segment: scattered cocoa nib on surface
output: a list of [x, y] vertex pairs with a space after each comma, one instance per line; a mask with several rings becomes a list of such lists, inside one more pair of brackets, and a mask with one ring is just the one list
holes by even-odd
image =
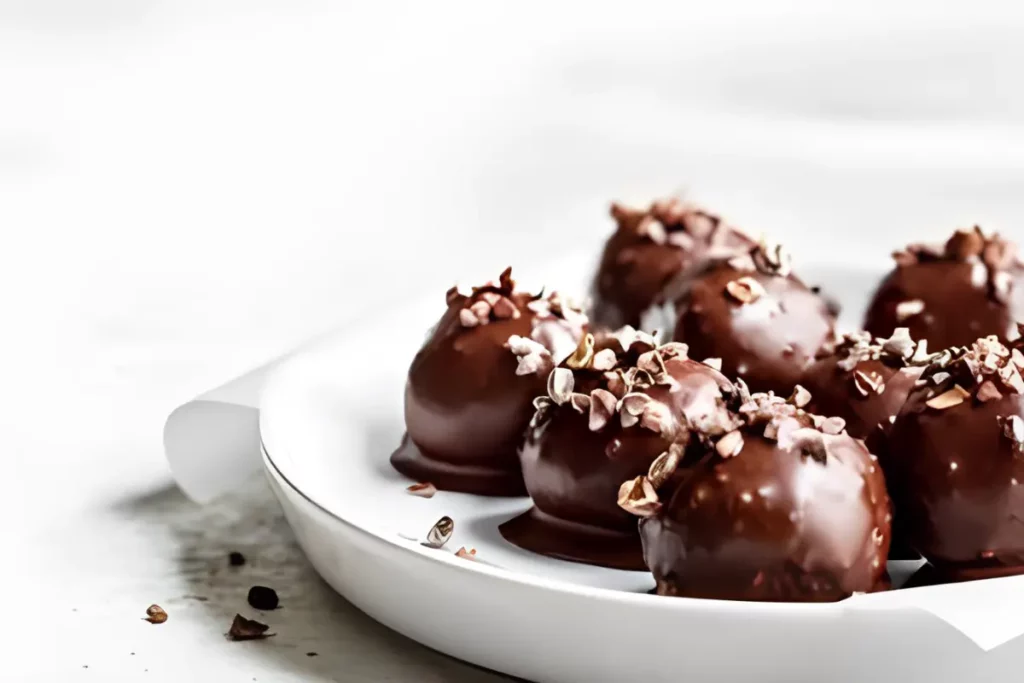
[[411, 495], [428, 499], [433, 497], [437, 491], [436, 487], [431, 482], [421, 482], [408, 486], [405, 491]]
[[460, 547], [458, 551], [456, 551], [455, 556], [460, 558], [465, 559], [476, 561], [477, 550], [475, 548], [466, 550], [468, 549], [465, 547]]
[[318, 656], [318, 652], [314, 652], [310, 651], [312, 652], [307, 652], [306, 655], [308, 657], [316, 657]]
[[258, 610], [267, 611], [276, 609], [279, 605], [279, 598], [275, 590], [269, 587], [256, 585], [251, 587], [248, 593], [247, 600], [250, 606]]
[[441, 549], [450, 539], [454, 530], [454, 520], [448, 516], [442, 516], [433, 526], [429, 531], [423, 545], [435, 549]]
[[236, 551], [231, 551], [228, 557], [229, 561], [229, 565], [233, 567], [237, 567], [242, 566], [246, 564], [246, 559], [244, 555], [240, 552]]
[[161, 624], [166, 622], [168, 618], [167, 614], [160, 605], [153, 604], [147, 608], [145, 620], [152, 624]]
[[254, 640], [263, 639], [276, 635], [272, 633], [267, 633], [269, 626], [254, 620], [248, 619], [236, 613], [227, 635], [231, 640], [238, 641]]

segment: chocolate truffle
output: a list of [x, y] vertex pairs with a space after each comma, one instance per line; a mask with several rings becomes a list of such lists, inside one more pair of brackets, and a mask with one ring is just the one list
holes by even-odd
[[692, 279], [684, 276], [665, 291], [666, 301], [674, 302], [676, 320], [673, 340], [688, 343], [691, 356], [702, 358], [720, 358], [723, 372], [727, 377], [743, 379], [753, 391], [773, 391], [785, 395], [789, 394], [800, 380], [803, 371], [820, 348], [833, 334], [834, 316], [824, 300], [791, 274], [790, 259], [780, 246], [762, 243], [741, 256], [708, 262]]
[[672, 472], [684, 461], [692, 433], [717, 434], [730, 426], [723, 398], [734, 388], [719, 371], [687, 357], [685, 345], [673, 343], [658, 347], [651, 336], [626, 328], [595, 343], [588, 335], [577, 351], [548, 375], [548, 393], [536, 400], [537, 412], [520, 453], [523, 475], [534, 506], [528, 512], [503, 524], [499, 530], [508, 541], [525, 549], [563, 559], [622, 569], [644, 569], [636, 519], [615, 504], [621, 481], [648, 472], [654, 462], [659, 461], [660, 485], [667, 485]]
[[406, 437], [390, 459], [396, 470], [417, 481], [433, 483], [439, 489], [490, 495], [521, 495], [525, 493], [516, 450], [533, 412], [532, 399], [544, 389], [544, 379], [518, 368], [517, 356], [509, 347], [510, 338], [536, 346], [542, 353], [559, 361], [574, 350], [586, 324], [586, 317], [555, 294], [536, 296], [516, 290], [508, 268], [497, 281], [461, 293], [456, 287], [447, 293], [447, 310], [411, 364], [405, 394]]
[[1020, 278], [1022, 270], [1016, 255], [1016, 246], [996, 235], [988, 236], [976, 227], [971, 230], [956, 232], [943, 247], [916, 244], [894, 254], [896, 267], [880, 284], [867, 311], [864, 328], [878, 337], [888, 337], [897, 327], [907, 327], [913, 338], [926, 340], [930, 348], [937, 351], [954, 346], [970, 345], [977, 338], [992, 334], [1003, 336], [1010, 334], [1016, 321], [1024, 316], [1024, 310], [1012, 297], [1015, 281]]
[[866, 442], [869, 452], [878, 455], [897, 415], [928, 361], [925, 342], [915, 343], [910, 337], [906, 328], [898, 328], [889, 339], [874, 338], [867, 331], [838, 336], [818, 352], [817, 359], [805, 372], [801, 383], [809, 392], [812, 398], [808, 407], [809, 412], [843, 418], [847, 433]]
[[934, 565], [935, 571], [949, 581], [1024, 573], [1024, 418], [1024, 357], [1019, 348], [1009, 348], [992, 336], [977, 340], [970, 348], [959, 347], [936, 354], [898, 416], [881, 459], [897, 516], [913, 547]]
[[611, 213], [617, 224], [617, 230], [606, 243], [593, 287], [594, 297], [593, 320], [596, 325], [614, 329], [627, 325], [640, 327], [642, 312], [651, 306], [666, 284], [680, 272], [713, 253], [748, 248], [754, 243], [751, 239], [716, 216], [675, 198], [656, 201], [646, 210], [628, 208], [618, 204], [612, 204]]
[[[842, 432], [842, 419], [816, 417], [774, 395], [754, 394], [739, 407], [740, 427], [719, 437], [713, 450], [689, 471], [664, 505], [649, 490], [644, 477], [623, 484], [619, 504], [642, 517], [640, 525], [645, 561], [653, 573], [659, 595], [736, 600], [813, 602], [840, 600], [854, 593], [886, 588], [886, 560], [890, 538], [890, 505], [882, 472], [861, 442]], [[797, 392], [791, 400], [802, 403], [807, 392]]]

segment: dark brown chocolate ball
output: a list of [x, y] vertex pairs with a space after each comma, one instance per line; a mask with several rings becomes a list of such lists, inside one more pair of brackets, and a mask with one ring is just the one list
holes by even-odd
[[994, 336], [979, 340], [969, 348], [941, 353], [926, 370], [920, 386], [911, 393], [892, 428], [886, 452], [881, 457], [900, 526], [905, 528], [910, 542], [947, 581], [1024, 573], [1024, 381], [1019, 374], [1024, 366], [1024, 355], [1001, 344]]
[[[861, 442], [841, 432], [841, 421], [830, 420], [815, 428], [808, 415], [799, 410], [771, 418], [768, 424], [748, 424], [720, 440], [715, 452], [690, 470], [687, 477], [661, 510], [639, 522], [646, 562], [653, 574], [659, 595], [736, 600], [812, 602], [841, 600], [856, 592], [869, 592], [886, 586], [886, 560], [890, 535], [890, 506], [882, 473]], [[759, 400], [767, 405], [768, 397], [761, 395]]]
[[667, 296], [676, 304], [676, 323], [673, 339], [689, 344], [691, 358], [720, 358], [724, 375], [744, 380], [753, 391], [773, 391], [785, 395], [789, 394], [800, 380], [802, 373], [820, 348], [833, 334], [834, 316], [823, 299], [790, 274], [787, 257], [780, 251], [762, 246], [755, 249], [751, 255], [710, 263], [701, 274], [681, 284], [677, 292], [667, 292]]
[[810, 394], [809, 412], [843, 418], [848, 435], [864, 440], [871, 454], [878, 455], [898, 413], [923, 370], [924, 360], [923, 351], [915, 356], [919, 346], [912, 341], [905, 328], [901, 328], [889, 339], [878, 339], [865, 332], [843, 335], [827, 345], [819, 353], [815, 362], [805, 370], [801, 384]]
[[912, 245], [894, 255], [897, 266], [880, 284], [867, 311], [864, 328], [878, 337], [888, 337], [897, 327], [907, 327], [913, 339], [925, 339], [932, 350], [968, 345], [980, 337], [992, 334], [1004, 336], [1012, 332], [1016, 320], [1024, 318], [1024, 309], [1012, 299], [1013, 289], [1022, 272], [1013, 244], [994, 236], [986, 236], [979, 228], [955, 233], [943, 247]]
[[750, 247], [753, 240], [715, 216], [676, 199], [656, 201], [645, 211], [612, 204], [611, 213], [617, 224], [617, 229], [605, 245], [594, 284], [594, 306], [592, 316], [596, 325], [614, 329], [627, 325], [640, 327], [642, 313], [652, 305], [667, 283], [680, 272], [712, 253]]
[[726, 415], [723, 393], [733, 390], [730, 382], [718, 371], [685, 357], [685, 347], [673, 343], [656, 349], [650, 337], [629, 330], [616, 336], [624, 345], [612, 339], [588, 359], [585, 353], [571, 356], [564, 367], [556, 369], [550, 376], [548, 396], [538, 401], [539, 411], [520, 453], [524, 477], [534, 508], [499, 527], [503, 536], [512, 543], [531, 551], [563, 559], [622, 569], [644, 569], [636, 519], [615, 504], [622, 481], [647, 473], [659, 455], [667, 478], [685, 458], [685, 443], [694, 424], [713, 432]]
[[433, 483], [437, 488], [488, 495], [523, 495], [525, 491], [516, 452], [533, 411], [532, 401], [544, 388], [544, 379], [533, 373], [517, 374], [518, 362], [509, 345], [510, 337], [538, 348], [536, 358], [553, 366], [552, 352], [565, 356], [575, 348], [585, 322], [583, 315], [564, 304], [554, 295], [541, 299], [516, 290], [508, 269], [497, 284], [490, 284], [462, 294], [453, 289], [448, 293], [448, 309], [411, 364], [405, 394], [406, 435], [390, 461], [399, 472], [417, 481]]

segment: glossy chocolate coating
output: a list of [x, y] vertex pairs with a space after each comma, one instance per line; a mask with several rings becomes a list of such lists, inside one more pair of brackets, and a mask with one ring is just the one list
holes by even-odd
[[516, 496], [526, 494], [516, 452], [533, 411], [532, 399], [544, 391], [544, 378], [533, 375], [516, 375], [518, 360], [506, 345], [511, 335], [540, 337], [563, 354], [575, 348], [579, 330], [559, 319], [540, 321], [528, 304], [535, 298], [522, 292], [509, 296], [519, 311], [518, 317], [493, 320], [467, 328], [460, 319], [470, 300], [460, 294], [452, 296], [448, 309], [411, 364], [405, 392], [405, 420], [408, 433], [390, 461], [400, 473], [420, 482], [430, 482], [440, 489], [499, 496]]
[[[977, 338], [992, 334], [1004, 336], [1013, 331], [1016, 320], [1024, 318], [1024, 308], [1013, 296], [1014, 282], [1020, 279], [1021, 270], [1013, 255], [1014, 247], [997, 237], [984, 237], [980, 232], [967, 231], [956, 234], [945, 247], [929, 247], [925, 245], [911, 245], [908, 250], [897, 254], [897, 266], [880, 284], [874, 295], [865, 317], [864, 328], [876, 336], [887, 337], [898, 327], [908, 327], [913, 339], [925, 339], [932, 350], [969, 345]], [[961, 236], [977, 234], [976, 247], [965, 252], [957, 249], [957, 241]], [[920, 302], [921, 309], [900, 310], [909, 302]]]
[[928, 406], [926, 402], [950, 388], [951, 380], [937, 386], [930, 382], [912, 391], [891, 432], [887, 451], [881, 458], [897, 514], [912, 546], [933, 564], [942, 582], [1024, 573], [1024, 459], [997, 419], [1024, 415], [1023, 395], [999, 387], [1001, 397], [981, 402], [975, 388], [962, 403], [941, 410]]
[[[843, 418], [847, 433], [856, 438], [864, 440], [870, 452], [877, 455], [883, 447], [886, 435], [891, 431], [895, 418], [923, 369], [918, 367], [899, 367], [879, 359], [864, 360], [856, 364], [853, 370], [843, 370], [836, 355], [827, 355], [815, 361], [805, 372], [801, 383], [811, 394], [811, 401], [807, 408], [809, 412]], [[881, 392], [867, 387], [867, 393], [859, 389], [854, 375], [858, 372], [877, 377], [881, 383]]]
[[[592, 318], [597, 325], [613, 329], [628, 325], [640, 327], [642, 313], [652, 305], [664, 288], [678, 273], [704, 258], [708, 253], [749, 247], [752, 243], [749, 237], [723, 222], [719, 217], [684, 204], [675, 199], [656, 202], [646, 211], [629, 209], [615, 204], [610, 211], [617, 224], [617, 230], [606, 243], [593, 286], [594, 302]], [[654, 220], [661, 227], [651, 231], [644, 229]]]
[[744, 430], [744, 445], [736, 456], [724, 459], [713, 455], [694, 468], [659, 515], [640, 521], [646, 563], [654, 575], [658, 594], [702, 598], [768, 601], [837, 601], [857, 591], [872, 591], [885, 586], [885, 565], [889, 541], [889, 505], [883, 474], [861, 443], [846, 435], [825, 436], [828, 454], [825, 463], [795, 450], [788, 450], [750, 430]]
[[[681, 297], [676, 301], [677, 319], [673, 339], [689, 344], [689, 355], [694, 358], [722, 358], [722, 371], [726, 376], [743, 379], [753, 391], [773, 391], [786, 396], [799, 381], [805, 368], [825, 341], [832, 336], [834, 319], [825, 302], [797, 279], [755, 271], [749, 272], [721, 262], [713, 265], [683, 288]], [[760, 283], [766, 293], [752, 303], [741, 303], [728, 294], [726, 289], [730, 282], [749, 276]]]
[[[523, 473], [534, 507], [526, 513], [502, 525], [499, 530], [508, 541], [527, 550], [563, 559], [614, 568], [640, 570], [644, 568], [636, 519], [616, 505], [617, 495], [622, 482], [646, 473], [657, 456], [666, 451], [671, 441], [637, 424], [623, 429], [617, 416], [602, 429], [593, 432], [588, 425], [588, 417], [566, 404], [555, 407], [548, 419], [529, 432], [520, 454]], [[666, 362], [669, 373], [679, 383], [674, 387], [657, 386], [642, 390], [656, 401], [664, 402], [679, 421], [698, 422], [706, 416], [723, 410], [722, 389], [731, 390], [731, 383], [717, 370], [691, 360], [673, 359]], [[577, 372], [578, 382], [587, 389], [596, 385], [588, 381], [584, 373]]]

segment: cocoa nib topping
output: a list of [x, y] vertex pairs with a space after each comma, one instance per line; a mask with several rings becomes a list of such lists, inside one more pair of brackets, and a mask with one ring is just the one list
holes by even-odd
[[[517, 290], [509, 267], [502, 272], [497, 282], [493, 281], [467, 289], [459, 285], [450, 288], [446, 294], [446, 300], [449, 306], [461, 299], [460, 321], [464, 327], [474, 327], [498, 320], [519, 318], [523, 313], [516, 299], [522, 302], [522, 292]], [[579, 328], [587, 324], [588, 320], [581, 307], [556, 291], [546, 293], [543, 289], [539, 294], [531, 296], [525, 305], [534, 315], [534, 328], [545, 321], [560, 321]]]
[[532, 339], [517, 335], [513, 335], [508, 338], [507, 347], [518, 357], [517, 375], [542, 374], [549, 372], [555, 366], [550, 350], [542, 344]]
[[[890, 338], [876, 338], [864, 331], [839, 335], [824, 346], [817, 358], [832, 356], [837, 357], [837, 366], [845, 372], [855, 372], [861, 362], [872, 360], [879, 360], [892, 367], [919, 367], [927, 365], [937, 358], [941, 354], [928, 354], [926, 340], [915, 341], [910, 337], [908, 328], [896, 328]], [[862, 395], [877, 391], [878, 386], [867, 378], [862, 378], [857, 384], [858, 392], [863, 387], [867, 389]]]
[[[555, 406], [567, 406], [579, 413], [588, 415], [589, 430], [600, 431], [616, 417], [623, 429], [637, 425], [655, 432], [672, 441], [686, 436], [686, 427], [680, 424], [667, 405], [644, 392], [658, 385], [672, 386], [675, 382], [669, 370], [669, 364], [687, 359], [687, 346], [673, 341], [659, 346], [649, 334], [626, 327], [607, 335], [598, 343], [592, 334], [584, 335], [577, 348], [562, 365], [549, 370], [546, 395], [534, 399], [535, 414], [530, 424], [534, 428], [541, 426]], [[544, 360], [530, 360], [542, 355], [531, 347], [534, 354], [520, 357], [520, 364], [543, 366]], [[585, 384], [590, 387], [587, 393], [577, 391], [577, 386]], [[518, 338], [514, 345], [525, 350], [527, 346]]]
[[659, 245], [668, 245], [688, 250], [699, 244], [714, 246], [724, 242], [729, 232], [743, 234], [736, 228], [728, 224], [718, 216], [708, 212], [689, 202], [676, 198], [667, 198], [653, 202], [647, 210], [630, 208], [614, 202], [611, 207], [611, 215], [616, 221], [620, 230], [629, 230]]
[[726, 286], [726, 292], [730, 297], [741, 304], [753, 303], [760, 299], [765, 293], [764, 287], [756, 280], [748, 276], [744, 276], [732, 281], [728, 282]]
[[729, 258], [727, 264], [737, 270], [749, 272], [757, 272], [766, 275], [784, 277], [789, 276], [792, 270], [792, 257], [782, 244], [763, 238], [747, 252]]
[[494, 320], [520, 318], [521, 312], [512, 298], [515, 293], [515, 282], [510, 275], [512, 270], [509, 266], [501, 274], [497, 283], [492, 281], [477, 287], [473, 287], [467, 292], [458, 285], [448, 290], [445, 301], [450, 305], [461, 297], [464, 299], [460, 313], [460, 322], [465, 327], [474, 327], [480, 325], [485, 325]]
[[1024, 421], [1017, 414], [1004, 417], [998, 417], [997, 419], [1002, 429], [1002, 434], [1013, 443], [1015, 454], [1019, 457], [1024, 457]]
[[[845, 423], [841, 418], [813, 415], [802, 408], [811, 401], [810, 392], [798, 385], [789, 399], [784, 399], [771, 392], [750, 394], [741, 379], [730, 397], [728, 408], [732, 421], [728, 428], [712, 434], [702, 433], [699, 425], [690, 425], [689, 437], [696, 437], [722, 459], [740, 457], [746, 437], [759, 436], [777, 443], [778, 447], [823, 463], [827, 462], [830, 439], [845, 434]], [[675, 442], [653, 462], [647, 474], [625, 482], [620, 487], [618, 505], [631, 514], [643, 517], [657, 514], [662, 507], [657, 492], [676, 470], [684, 452], [685, 443]]]
[[1024, 365], [1024, 356], [1015, 343], [1013, 348], [1009, 348], [993, 335], [979, 339], [969, 347], [954, 347], [936, 355], [919, 382], [919, 386], [932, 385], [931, 395], [925, 404], [932, 408], [942, 410], [958, 405], [972, 397], [982, 403], [1000, 398], [1006, 394], [1024, 394], [1024, 380], [1021, 375]]
[[580, 304], [556, 291], [547, 292], [543, 291], [525, 305], [536, 315], [536, 322], [548, 320], [560, 320], [581, 327], [588, 323], [588, 318]]
[[266, 632], [269, 630], [269, 626], [260, 622], [248, 619], [237, 613], [234, 618], [227, 634], [230, 639], [236, 641], [255, 640], [262, 639], [274, 636], [275, 634]]
[[[955, 231], [943, 246], [924, 244], [910, 244], [904, 250], [893, 253], [893, 258], [900, 267], [941, 260], [981, 264], [987, 272], [987, 283], [990, 295], [1000, 301], [1007, 301], [1012, 283], [1008, 270], [1015, 266], [1020, 265], [1014, 244], [1001, 238], [998, 234], [987, 235], [978, 225], [970, 229]], [[913, 308], [902, 309], [909, 315], [917, 314], [908, 312]]]
[[790, 275], [792, 264], [792, 260], [790, 255], [781, 244], [769, 241], [763, 240], [751, 251], [751, 256], [758, 271], [767, 274], [784, 277]]

